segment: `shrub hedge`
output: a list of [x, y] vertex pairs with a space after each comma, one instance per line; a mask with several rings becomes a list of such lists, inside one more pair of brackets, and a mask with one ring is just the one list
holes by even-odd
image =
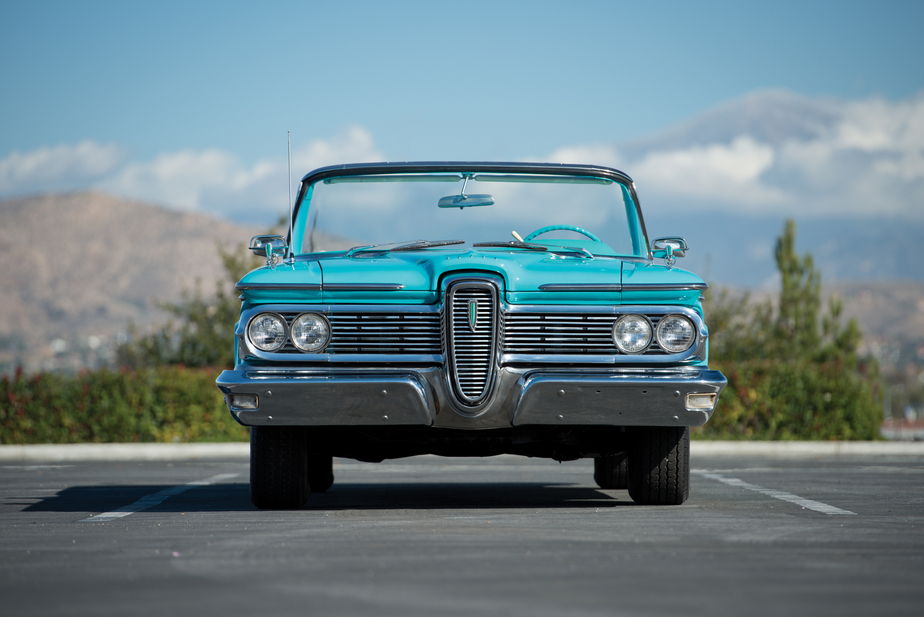
[[[211, 442], [248, 440], [248, 430], [233, 421], [214, 382], [218, 370], [167, 366], [140, 370], [103, 370], [72, 375], [45, 373], [1, 378], [0, 386], [0, 444], [111, 442]], [[725, 374], [729, 382], [709, 423], [693, 432], [695, 439], [819, 440], [877, 440], [882, 416], [868, 381], [833, 362], [753, 360], [749, 361], [712, 363]]]
[[765, 359], [734, 362], [710, 362], [711, 367], [720, 369], [728, 380], [728, 385], [721, 395], [714, 415], [706, 425], [693, 431], [693, 436], [706, 439], [814, 440], [877, 440], [883, 415], [869, 381], [856, 371], [846, 369], [837, 361], [820, 362], [805, 360], [778, 361]]
[[175, 365], [139, 370], [101, 370], [71, 375], [44, 373], [26, 376], [19, 372], [13, 377], [4, 376], [0, 383], [0, 444], [140, 442], [215, 442], [248, 440], [249, 431], [235, 422], [225, 407], [222, 395], [215, 385], [216, 369], [189, 369]]

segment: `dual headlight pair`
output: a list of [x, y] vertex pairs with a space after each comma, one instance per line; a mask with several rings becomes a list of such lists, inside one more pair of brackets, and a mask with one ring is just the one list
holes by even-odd
[[669, 315], [660, 320], [655, 329], [645, 316], [636, 314], [629, 314], [619, 318], [613, 326], [613, 340], [619, 350], [627, 354], [638, 354], [644, 352], [651, 344], [653, 339], [657, 340], [659, 346], [668, 353], [680, 353], [685, 351], [693, 345], [696, 335], [695, 326], [687, 317], [680, 315]]
[[247, 326], [247, 336], [250, 342], [260, 351], [269, 352], [277, 351], [283, 347], [287, 339], [298, 349], [304, 352], [319, 352], [326, 347], [330, 339], [331, 328], [327, 319], [320, 315], [313, 313], [305, 313], [298, 316], [289, 327], [280, 315], [273, 313], [261, 313], [253, 318]]

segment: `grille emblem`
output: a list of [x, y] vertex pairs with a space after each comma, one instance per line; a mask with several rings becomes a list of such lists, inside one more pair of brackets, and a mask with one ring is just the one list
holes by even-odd
[[469, 310], [468, 321], [469, 328], [471, 332], [475, 332], [477, 327], [478, 313], [478, 304], [477, 300], [470, 300], [468, 307]]

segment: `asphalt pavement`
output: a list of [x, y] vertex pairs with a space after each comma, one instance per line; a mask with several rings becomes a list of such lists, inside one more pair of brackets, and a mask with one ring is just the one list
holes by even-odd
[[0, 605], [3, 615], [517, 615], [924, 615], [924, 457], [918, 448], [829, 449], [693, 445], [691, 499], [683, 506], [653, 507], [633, 505], [626, 491], [598, 489], [593, 482], [591, 461], [562, 463], [508, 456], [472, 459], [419, 457], [377, 464], [335, 460], [336, 484], [326, 493], [312, 495], [306, 507], [296, 511], [255, 511], [248, 496], [248, 464], [244, 449], [156, 456], [109, 458], [0, 453]]

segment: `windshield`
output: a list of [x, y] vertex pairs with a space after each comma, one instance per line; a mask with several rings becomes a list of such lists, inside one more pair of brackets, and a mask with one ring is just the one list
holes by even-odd
[[[553, 250], [563, 247], [575, 248], [599, 256], [647, 257], [647, 244], [630, 191], [622, 184], [611, 179], [580, 176], [534, 174], [474, 173], [461, 171], [449, 173], [361, 175], [327, 178], [308, 187], [293, 227], [293, 244], [295, 255], [373, 245], [381, 247], [421, 250], [461, 250], [483, 243], [510, 243], [546, 246]], [[439, 245], [440, 240], [461, 240], [464, 245]], [[546, 227], [559, 227], [538, 235], [529, 235]]]

